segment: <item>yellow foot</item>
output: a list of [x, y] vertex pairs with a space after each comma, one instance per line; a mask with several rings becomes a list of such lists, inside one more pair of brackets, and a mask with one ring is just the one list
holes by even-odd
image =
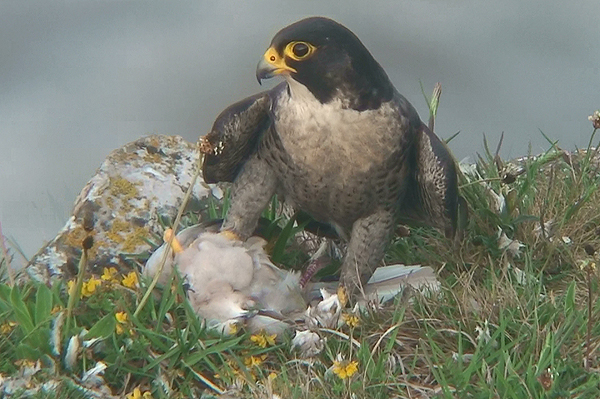
[[241, 241], [241, 238], [234, 232], [230, 230], [224, 230], [219, 233], [219, 234], [233, 241], [235, 240], [237, 241]]
[[177, 238], [173, 233], [173, 229], [167, 228], [169, 229], [166, 229], [163, 235], [163, 240], [166, 242], [170, 242], [172, 248], [175, 253], [179, 253], [183, 252], [183, 249], [180, 243]]

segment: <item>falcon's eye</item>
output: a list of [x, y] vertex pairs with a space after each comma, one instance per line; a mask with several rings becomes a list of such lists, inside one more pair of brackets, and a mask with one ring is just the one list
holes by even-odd
[[309, 51], [309, 47], [304, 43], [296, 43], [292, 48], [293, 53], [299, 58], [303, 58], [307, 55]]
[[312, 45], [306, 42], [300, 42], [296, 41], [288, 44], [285, 49], [284, 53], [289, 57], [297, 61], [304, 59], [311, 55], [315, 50], [316, 48]]

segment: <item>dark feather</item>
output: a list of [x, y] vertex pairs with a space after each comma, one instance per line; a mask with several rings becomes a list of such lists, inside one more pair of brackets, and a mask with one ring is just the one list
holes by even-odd
[[247, 160], [256, 150], [260, 137], [270, 124], [269, 112], [271, 100], [268, 92], [263, 92], [256, 95], [249, 97], [226, 108], [217, 118], [210, 132], [203, 139], [203, 145], [209, 150], [205, 154], [203, 165], [203, 176], [206, 183], [231, 182], [235, 179], [241, 168]]

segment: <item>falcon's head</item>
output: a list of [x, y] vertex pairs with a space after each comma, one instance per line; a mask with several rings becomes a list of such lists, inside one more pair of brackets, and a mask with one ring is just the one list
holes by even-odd
[[321, 17], [312, 17], [297, 22], [279, 31], [273, 39], [270, 46], [257, 66], [256, 76], [259, 81], [278, 75], [284, 76], [288, 81], [292, 80], [303, 85], [322, 103], [327, 103], [335, 99], [341, 99], [342, 103], [356, 110], [377, 109], [382, 102], [388, 101], [392, 98], [394, 89], [385, 72], [357, 37], [350, 30], [333, 20]]

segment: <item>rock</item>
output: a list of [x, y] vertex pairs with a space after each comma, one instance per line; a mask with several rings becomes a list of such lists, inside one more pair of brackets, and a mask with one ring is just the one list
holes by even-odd
[[[93, 245], [88, 253], [87, 271], [101, 276], [104, 267], [114, 267], [121, 273], [131, 272], [134, 264], [126, 259], [126, 254], [139, 254], [152, 249], [151, 241], [160, 241], [164, 229], [159, 220], [173, 221], [196, 169], [198, 154], [195, 144], [189, 143], [178, 136], [155, 135], [142, 138], [111, 152], [81, 192], [75, 202], [72, 215], [58, 235], [39, 251], [30, 261], [22, 278], [30, 277], [47, 283], [56, 278], [70, 278], [77, 273], [77, 266], [82, 250], [82, 241], [88, 236], [93, 237]], [[186, 211], [196, 211], [207, 208], [212, 188], [204, 183], [201, 175], [196, 183]]]

